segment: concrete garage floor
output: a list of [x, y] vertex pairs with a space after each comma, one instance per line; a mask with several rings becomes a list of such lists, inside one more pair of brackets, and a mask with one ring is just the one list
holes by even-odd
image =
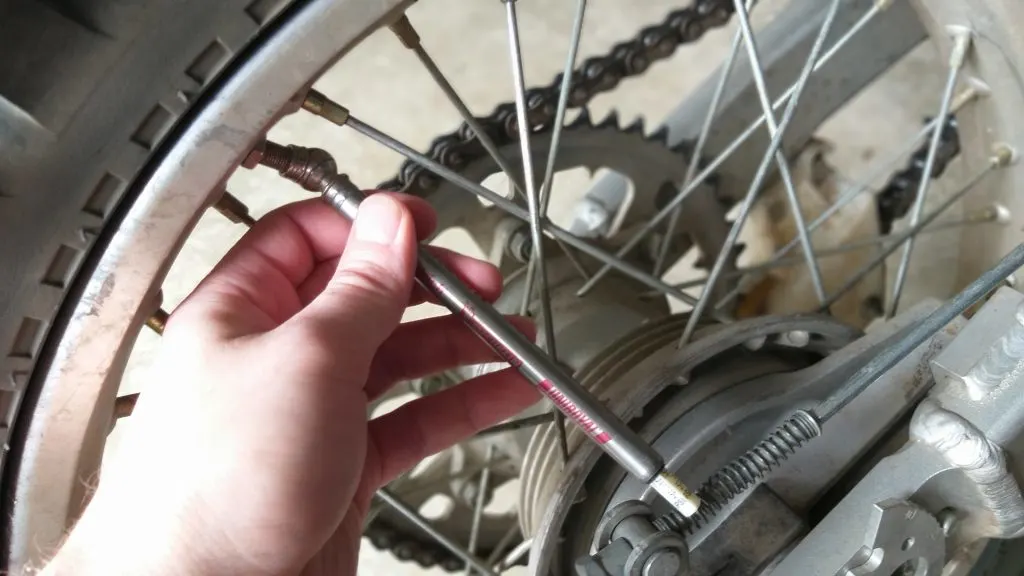
[[[460, 118], [415, 59], [386, 29], [373, 35], [318, 81], [317, 88], [344, 103], [364, 120], [423, 150], [435, 136], [458, 125]], [[944, 70], [931, 45], [922, 45], [894, 67], [890, 74], [855, 101], [849, 110], [823, 128], [820, 135], [836, 145], [831, 160], [839, 166], [843, 179], [857, 180], [865, 166], [917, 130], [925, 116], [935, 114]], [[430, 52], [469, 105], [478, 114], [489, 113], [495, 104], [513, 99], [503, 12], [499, 0], [422, 0], [408, 14]], [[611, 94], [597, 97], [590, 108], [596, 119], [615, 109], [625, 121], [642, 116], [652, 126], [716, 68], [732, 37], [732, 26], [710, 33], [698, 44], [681, 49], [672, 59], [655, 65], [642, 78], [627, 81]], [[395, 154], [348, 130], [339, 129], [304, 113], [285, 118], [270, 134], [275, 141], [320, 146], [331, 152], [355, 182], [369, 186], [392, 177], [401, 159]], [[546, 84], [562, 67], [575, 2], [524, 0], [518, 3], [526, 76], [529, 84]], [[174, 266], [164, 287], [164, 307], [172, 310], [244, 231], [211, 210], [202, 220]], [[604, 51], [684, 3], [679, 0], [647, 0], [643, 2], [590, 1], [580, 51], [581, 58]], [[249, 205], [255, 216], [307, 195], [266, 171], [241, 171], [231, 180], [229, 189]], [[912, 302], [929, 291], [945, 293], [943, 269], [956, 258], [955, 235], [933, 235], [918, 250], [927, 250], [931, 257], [919, 260], [905, 302]], [[124, 383], [124, 392], [145, 390], [146, 370], [160, 342], [153, 334], [142, 333]], [[396, 575], [438, 573], [395, 562], [366, 543], [362, 549], [361, 575]], [[578, 178], [574, 193], [571, 180], [553, 196], [552, 212], [567, 215], [583, 178]], [[765, 21], [783, 2], [764, 2], [754, 21]], [[450, 235], [446, 243], [472, 252], [464, 236]], [[947, 182], [961, 176], [955, 162]], [[942, 186], [932, 190], [939, 197]]]

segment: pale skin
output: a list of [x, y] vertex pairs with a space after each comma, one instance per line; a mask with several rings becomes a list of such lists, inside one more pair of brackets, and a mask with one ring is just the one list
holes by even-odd
[[[366, 199], [353, 226], [317, 199], [285, 206], [260, 220], [170, 317], [153, 375], [126, 426], [124, 441], [114, 460], [106, 464], [95, 495], [62, 547], [42, 572], [47, 575], [350, 575], [356, 573], [362, 526], [374, 492], [422, 459], [526, 408], [538, 399], [535, 390], [511, 370], [495, 372], [407, 404], [386, 415], [368, 420], [368, 405], [397, 382], [458, 366], [493, 361], [496, 356], [453, 316], [399, 324], [406, 307], [422, 302], [426, 295], [413, 287], [416, 243], [434, 229], [435, 215], [423, 200], [383, 192]], [[501, 291], [501, 276], [491, 264], [440, 250], [437, 254], [482, 296], [493, 301]], [[533, 325], [523, 319], [512, 319], [519, 328], [532, 337]]]

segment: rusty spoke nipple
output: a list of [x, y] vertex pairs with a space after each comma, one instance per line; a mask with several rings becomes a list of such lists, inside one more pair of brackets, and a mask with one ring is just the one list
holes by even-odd
[[162, 335], [165, 329], [167, 321], [169, 320], [169, 313], [165, 310], [159, 307], [145, 322], [146, 326], [148, 327], [159, 335]]
[[307, 111], [325, 119], [339, 126], [344, 126], [348, 121], [350, 115], [348, 109], [335, 102], [316, 90], [310, 89], [303, 100], [302, 104], [302, 108]]
[[251, 227], [256, 221], [250, 214], [249, 207], [238, 198], [225, 190], [213, 207], [219, 213], [233, 223], [238, 224], [243, 224], [247, 227]]

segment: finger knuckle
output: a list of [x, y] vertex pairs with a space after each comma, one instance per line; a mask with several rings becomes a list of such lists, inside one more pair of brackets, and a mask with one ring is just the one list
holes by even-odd
[[329, 286], [330, 289], [339, 291], [351, 297], [356, 297], [360, 294], [370, 298], [376, 298], [381, 296], [390, 297], [403, 293], [403, 280], [399, 271], [385, 259], [368, 257], [361, 257], [355, 262], [347, 264], [338, 270]]

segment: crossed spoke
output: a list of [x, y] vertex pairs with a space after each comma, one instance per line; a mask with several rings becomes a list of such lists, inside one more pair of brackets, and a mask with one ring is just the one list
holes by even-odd
[[[769, 165], [781, 146], [786, 129], [793, 118], [801, 96], [833, 24], [841, 0], [833, 0], [806, 62], [795, 85], [795, 89], [759, 166], [752, 181], [740, 210], [710, 273], [706, 284], [697, 303], [690, 314], [678, 344], [679, 348], [689, 342], [714, 291], [715, 287], [750, 212], [757, 198], [768, 172]], [[737, 9], [740, 20], [740, 29], [749, 48], [754, 45], [753, 31], [750, 26], [746, 8], [740, 1], [736, 0]], [[751, 58], [751, 66], [755, 75], [760, 74], [755, 58]], [[813, 260], [813, 252], [807, 248], [808, 257]]]

